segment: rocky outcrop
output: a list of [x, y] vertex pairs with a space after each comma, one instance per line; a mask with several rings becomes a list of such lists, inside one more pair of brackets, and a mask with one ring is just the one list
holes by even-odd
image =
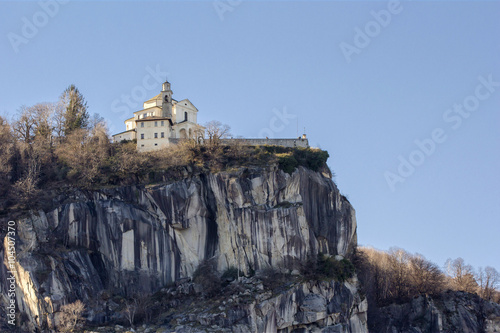
[[[90, 192], [76, 192], [56, 200], [51, 210], [32, 212], [30, 217], [17, 221], [17, 300], [19, 311], [27, 317], [32, 330], [36, 327], [51, 327], [61, 306], [77, 299], [85, 300], [90, 308], [93, 301], [106, 289], [125, 296], [139, 292], [152, 293], [172, 282], [191, 275], [202, 260], [213, 257], [220, 272], [231, 266], [239, 267], [243, 272], [248, 273], [268, 267], [292, 269], [300, 262], [319, 252], [340, 256], [346, 256], [356, 244], [356, 223], [354, 209], [338, 190], [328, 174], [315, 172], [301, 167], [290, 176], [274, 167], [239, 170], [206, 175], [202, 174], [171, 183], [143, 188], [135, 186]], [[107, 319], [107, 314], [95, 310], [90, 319], [101, 323]], [[1, 281], [4, 305], [6, 288], [5, 281]], [[6, 267], [2, 266], [2, 275], [7, 274]]]
[[[301, 332], [325, 332], [351, 333], [366, 332], [366, 320], [367, 301], [359, 297], [356, 278], [344, 283], [332, 281], [299, 281], [291, 282], [289, 286], [277, 294], [264, 288], [258, 278], [252, 277], [232, 282], [240, 288], [240, 292], [223, 299], [213, 298], [209, 300], [210, 304], [199, 302], [189, 305], [189, 311], [178, 311], [171, 317], [178, 324], [168, 328], [176, 332], [200, 332], [196, 328], [200, 325], [222, 332], [234, 332], [236, 327], [238, 332], [278, 332], [282, 333]], [[185, 286], [176, 289], [187, 290]], [[244, 299], [251, 299], [247, 303]]]
[[366, 321], [367, 301], [361, 299], [357, 291], [357, 286], [348, 282], [338, 283], [332, 281], [302, 283], [275, 297], [256, 303], [251, 314], [252, 324], [256, 332], [279, 332], [283, 333], [298, 332], [330, 332], [347, 333], [366, 332]]
[[371, 324], [376, 332], [387, 333], [397, 332], [404, 333], [443, 332], [457, 332], [469, 333], [482, 332], [487, 333], [500, 332], [500, 305], [482, 299], [477, 295], [463, 292], [449, 291], [433, 297], [423, 295], [415, 298], [409, 302], [404, 304], [394, 304], [381, 308]]

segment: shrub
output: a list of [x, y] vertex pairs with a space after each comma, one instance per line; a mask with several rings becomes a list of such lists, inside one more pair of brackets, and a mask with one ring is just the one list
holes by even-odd
[[278, 269], [271, 267], [270, 267], [260, 270], [257, 276], [262, 280], [263, 285], [265, 289], [276, 290], [279, 288], [284, 286], [291, 281], [291, 275], [284, 273]]
[[278, 146], [266, 146], [266, 151], [276, 156], [278, 160], [278, 164], [280, 169], [290, 174], [299, 166], [303, 166], [314, 171], [318, 171], [325, 166], [329, 156], [328, 152], [319, 149], [305, 148], [290, 148]]
[[337, 260], [333, 257], [328, 257], [324, 255], [320, 255], [318, 266], [319, 271], [324, 277], [328, 278], [332, 278], [338, 281], [343, 282], [350, 278], [354, 275], [355, 271], [354, 265], [347, 259]]
[[220, 291], [222, 287], [221, 280], [218, 273], [216, 269], [215, 262], [212, 260], [203, 260], [199, 265], [193, 274], [193, 281], [196, 283], [201, 285], [203, 289], [203, 294], [209, 297], [214, 296]]
[[241, 277], [242, 275], [241, 270], [239, 273], [239, 271], [236, 267], [232, 266], [231, 266], [223, 273], [221, 278], [223, 282], [224, 281], [233, 281], [237, 279], [238, 277], [238, 272]]
[[291, 153], [281, 153], [276, 155], [278, 158], [278, 164], [280, 169], [289, 174], [292, 174], [293, 172], [299, 165], [298, 161], [295, 158]]
[[312, 256], [304, 263], [301, 270], [303, 275], [310, 279], [333, 279], [340, 282], [343, 282], [354, 276], [355, 268], [353, 264], [348, 259], [337, 260], [333, 257], [327, 256], [320, 253], [316, 258]]
[[329, 157], [328, 152], [319, 149], [303, 148], [296, 148], [293, 152], [296, 159], [300, 165], [308, 168], [314, 171], [319, 171], [321, 167], [325, 166], [326, 162]]

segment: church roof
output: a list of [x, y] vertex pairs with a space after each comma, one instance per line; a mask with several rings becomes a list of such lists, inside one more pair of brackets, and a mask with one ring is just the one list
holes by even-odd
[[139, 113], [153, 109], [162, 109], [158, 106], [153, 106], [148, 108], [147, 108], [137, 111], [134, 112], [134, 114]]
[[[157, 101], [155, 100], [162, 100], [161, 93], [157, 95], [146, 101], [145, 102], [145, 103]], [[176, 102], [178, 101], [172, 98], [172, 101]]]
[[145, 102], [145, 103], [152, 102], [157, 101], [155, 100], [161, 99], [161, 93], [157, 95], [150, 99]]

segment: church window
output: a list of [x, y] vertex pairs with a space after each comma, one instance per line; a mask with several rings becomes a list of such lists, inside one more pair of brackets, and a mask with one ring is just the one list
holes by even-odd
[[188, 121], [188, 113], [186, 112], [184, 113], [184, 117], [185, 119], [183, 120]]
[[161, 138], [164, 138], [164, 132], [161, 132]]
[[154, 133], [154, 138], [158, 138], [158, 133]]
[[141, 139], [144, 139], [144, 134], [142, 132], [141, 136]]

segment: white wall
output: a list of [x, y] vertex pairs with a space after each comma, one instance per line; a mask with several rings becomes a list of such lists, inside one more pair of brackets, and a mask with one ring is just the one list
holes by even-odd
[[[168, 140], [170, 136], [170, 126], [168, 121], [164, 119], [164, 124], [165, 125], [161, 126], [161, 120], [156, 121], [149, 121], [138, 122], [137, 133], [137, 146], [139, 151], [145, 151], [157, 149], [168, 145]], [[164, 133], [164, 137], [162, 139], [161, 135], [162, 131]], [[155, 132], [158, 135], [155, 139]], [[141, 124], [144, 124], [144, 127], [141, 127]], [[157, 126], [155, 126], [155, 122], [156, 122]], [[144, 137], [144, 139], [141, 138]]]
[[184, 121], [185, 119], [185, 112], [189, 113], [188, 114], [188, 121], [193, 123], [197, 123], [197, 113], [196, 109], [194, 109], [190, 103], [186, 101], [180, 101], [175, 105], [176, 109], [176, 114], [174, 122], [176, 123], [180, 123]]
[[132, 140], [136, 138], [136, 132], [134, 131], [130, 131], [132, 132], [127, 132], [120, 134], [114, 135], [113, 137], [113, 141], [115, 142], [119, 142], [123, 140]]

